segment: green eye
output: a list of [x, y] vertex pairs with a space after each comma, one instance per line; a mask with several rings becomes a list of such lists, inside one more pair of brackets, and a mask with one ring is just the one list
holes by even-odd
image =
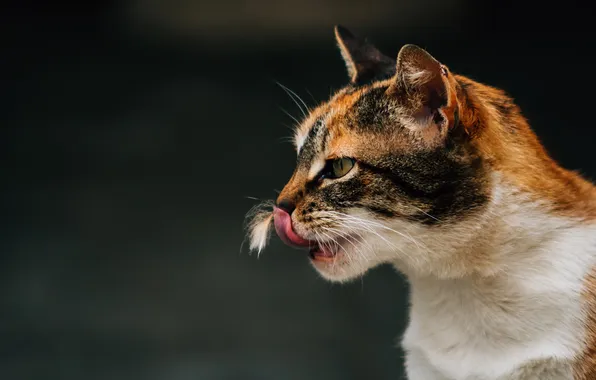
[[351, 158], [339, 158], [331, 161], [331, 166], [329, 172], [325, 177], [334, 178], [339, 178], [344, 176], [353, 168], [355, 161]]

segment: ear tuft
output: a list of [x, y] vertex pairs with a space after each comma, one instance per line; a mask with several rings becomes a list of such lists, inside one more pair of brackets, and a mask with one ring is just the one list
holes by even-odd
[[376, 47], [362, 39], [358, 38], [346, 28], [340, 25], [336, 25], [334, 29], [336, 40], [346, 66], [351, 82], [355, 84], [360, 84], [371, 80], [384, 78], [392, 76], [395, 72], [395, 60], [383, 55]]

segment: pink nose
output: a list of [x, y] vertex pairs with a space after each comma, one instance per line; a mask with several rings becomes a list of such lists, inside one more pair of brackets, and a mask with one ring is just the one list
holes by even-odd
[[313, 243], [297, 235], [294, 231], [292, 225], [291, 217], [289, 213], [282, 209], [275, 206], [273, 212], [274, 222], [275, 228], [278, 235], [284, 243], [291, 246], [300, 247], [307, 247], [314, 246]]

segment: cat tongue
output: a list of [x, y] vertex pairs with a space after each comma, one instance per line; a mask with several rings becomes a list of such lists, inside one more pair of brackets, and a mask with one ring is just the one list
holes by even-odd
[[302, 238], [295, 233], [292, 226], [291, 216], [285, 211], [279, 208], [275, 207], [273, 212], [274, 222], [275, 228], [278, 235], [284, 243], [291, 246], [300, 247], [311, 247], [316, 245], [316, 243], [310, 241]]

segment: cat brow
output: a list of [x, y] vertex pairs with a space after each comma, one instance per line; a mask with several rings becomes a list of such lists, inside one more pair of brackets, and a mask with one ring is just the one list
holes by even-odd
[[329, 135], [329, 131], [326, 127], [322, 117], [317, 119], [308, 133], [300, 149], [299, 153], [298, 162], [305, 164], [310, 164], [315, 158], [318, 152], [324, 149]]

